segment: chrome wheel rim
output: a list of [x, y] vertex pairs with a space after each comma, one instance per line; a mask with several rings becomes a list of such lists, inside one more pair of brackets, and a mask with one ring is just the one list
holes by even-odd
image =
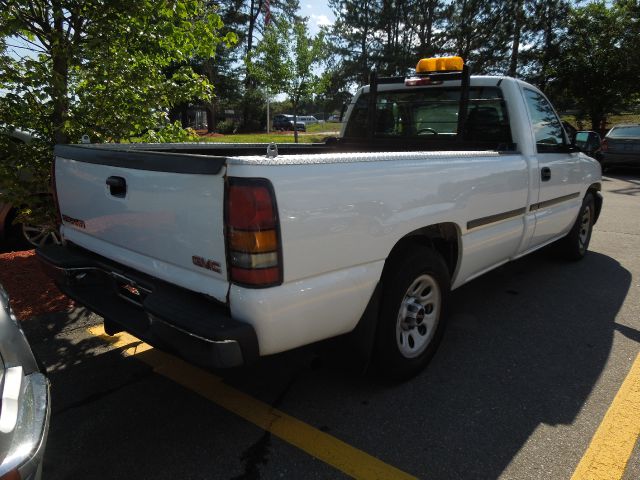
[[404, 296], [399, 309], [396, 325], [396, 340], [399, 351], [406, 358], [414, 358], [422, 354], [430, 343], [435, 333], [439, 320], [441, 308], [441, 292], [437, 282], [431, 275], [423, 274], [416, 278], [408, 288]]
[[580, 248], [582, 249], [586, 248], [586, 246], [589, 236], [591, 224], [591, 209], [588, 205], [584, 211], [581, 217], [578, 237], [579, 237]]
[[22, 230], [23, 236], [28, 243], [35, 247], [37, 247], [49, 244], [59, 244], [62, 242], [58, 231], [52, 227], [39, 225], [32, 225], [22, 224]]

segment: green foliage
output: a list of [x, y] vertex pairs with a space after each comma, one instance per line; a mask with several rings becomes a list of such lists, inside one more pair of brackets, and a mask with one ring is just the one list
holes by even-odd
[[168, 124], [158, 129], [150, 129], [135, 141], [145, 143], [170, 143], [191, 142], [195, 142], [199, 140], [197, 133], [192, 129], [183, 129], [179, 121]]
[[223, 134], [231, 134], [235, 132], [237, 128], [237, 127], [236, 123], [232, 120], [229, 119], [218, 122], [216, 126], [216, 132]]
[[639, 8], [635, 1], [618, 1], [609, 6], [603, 3], [591, 3], [581, 7], [575, 7], [570, 12], [567, 25], [567, 32], [561, 44], [559, 55], [550, 61], [553, 77], [548, 90], [561, 107], [570, 107], [579, 109], [578, 117], [589, 116], [592, 122], [592, 128], [596, 131], [606, 115], [629, 105], [640, 93], [640, 86], [637, 81], [637, 75], [640, 68]]
[[[7, 193], [16, 205], [27, 205], [30, 192], [42, 192], [40, 178], [47, 179], [53, 143], [77, 142], [86, 133], [94, 141], [121, 142], [142, 136], [153, 141], [192, 139], [191, 133], [177, 131], [175, 124], [154, 130], [167, 123], [167, 111], [176, 104], [196, 98], [210, 100], [215, 92], [207, 77], [191, 68], [191, 58], [212, 58], [220, 45], [233, 45], [237, 40], [235, 33], [221, 33], [223, 26], [217, 8], [204, 0], [143, 0], [139, 1], [115, 0], [58, 1], [54, 0], [0, 0], [0, 115], [4, 124], [37, 132], [47, 149], [24, 156], [16, 161], [34, 173], [34, 184], [29, 186], [11, 180], [11, 176], [3, 180]], [[34, 209], [24, 208], [23, 214], [35, 215]]]
[[[306, 22], [298, 21], [291, 23], [282, 18], [268, 26], [261, 41], [255, 49], [252, 55], [247, 58], [248, 71], [260, 84], [264, 85], [270, 95], [281, 93], [287, 94], [292, 103], [294, 116], [297, 116], [297, 108], [300, 101], [305, 98], [322, 91], [326, 84], [326, 76], [318, 74], [313, 70], [323, 62], [326, 50], [323, 32], [312, 38], [309, 34]], [[297, 130], [293, 133], [297, 140]]]
[[28, 221], [35, 224], [55, 226], [55, 214], [50, 207], [50, 187], [49, 170], [51, 165], [52, 149], [50, 143], [34, 137], [29, 143], [17, 142], [10, 134], [11, 129], [4, 126], [0, 126], [0, 188], [3, 202], [19, 207], [19, 213], [15, 220], [21, 222]]

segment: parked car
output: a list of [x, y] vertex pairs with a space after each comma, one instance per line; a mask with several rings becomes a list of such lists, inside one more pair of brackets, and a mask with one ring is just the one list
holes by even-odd
[[[279, 114], [274, 116], [273, 123], [273, 128], [276, 130], [293, 130], [294, 122], [294, 116], [286, 114]], [[304, 122], [300, 120], [299, 116], [296, 122], [296, 130], [301, 131], [306, 131], [306, 126]]]
[[[51, 243], [60, 243], [60, 239], [58, 231], [50, 226], [19, 223], [14, 222], [17, 212], [16, 207], [10, 203], [3, 200], [3, 194], [0, 189], [0, 243], [13, 243], [16, 248], [31, 248]], [[5, 129], [0, 130], [0, 135], [6, 135], [7, 145], [12, 145], [29, 144], [35, 139], [34, 134], [18, 129]], [[44, 201], [51, 201], [49, 192], [34, 192], [34, 195], [42, 196]], [[6, 158], [4, 154], [0, 154], [0, 161], [5, 162]], [[24, 175], [28, 175], [27, 171]]]
[[8, 295], [0, 284], [0, 383], [2, 392], [0, 411], [0, 478], [5, 479], [38, 480], [41, 475], [42, 463], [47, 437], [51, 407], [49, 383], [44, 373], [40, 368], [24, 334], [10, 306]]
[[329, 122], [340, 122], [340, 115], [337, 114], [333, 114], [329, 116], [327, 120]]
[[319, 120], [314, 116], [304, 115], [302, 116], [298, 116], [298, 120], [302, 122], [306, 125], [315, 124], [319, 123]]
[[640, 166], [640, 124], [625, 124], [612, 127], [606, 135], [602, 143], [602, 164], [603, 168], [608, 168], [618, 166]]

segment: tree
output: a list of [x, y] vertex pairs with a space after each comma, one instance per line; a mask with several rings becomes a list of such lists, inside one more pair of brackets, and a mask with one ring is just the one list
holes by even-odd
[[267, 27], [260, 42], [255, 49], [252, 55], [248, 56], [247, 63], [250, 74], [268, 89], [270, 94], [285, 93], [292, 102], [294, 119], [294, 136], [297, 144], [298, 134], [295, 124], [297, 120], [297, 111], [301, 100], [306, 97], [321, 92], [324, 83], [323, 77], [313, 71], [323, 60], [325, 48], [324, 35], [320, 33], [314, 37], [310, 37], [307, 26], [306, 21], [295, 21], [291, 23], [282, 18]]
[[513, 9], [510, 2], [495, 0], [451, 0], [447, 14], [447, 21], [445, 25], [446, 39], [444, 49], [447, 53], [461, 56], [468, 63], [472, 65], [473, 73], [501, 73], [506, 71], [505, 60], [508, 56], [513, 32]]
[[579, 115], [587, 115], [591, 118], [592, 129], [597, 131], [606, 115], [628, 105], [640, 92], [640, 87], [637, 81], [637, 73], [640, 68], [638, 49], [640, 41], [637, 36], [640, 19], [638, 8], [633, 1], [617, 1], [610, 7], [603, 3], [593, 3], [572, 9], [569, 15], [567, 32], [561, 43], [558, 55], [550, 61], [552, 77], [548, 85], [549, 92], [559, 103], [559, 107], [571, 107], [580, 109]]
[[236, 37], [232, 34], [220, 35], [222, 24], [216, 8], [201, 0], [175, 0], [130, 2], [126, 0], [0, 0], [0, 87], [5, 93], [0, 99], [0, 115], [5, 125], [35, 131], [39, 137], [31, 153], [20, 151], [21, 156], [5, 163], [0, 174], [0, 187], [15, 205], [24, 205], [23, 215], [34, 213], [22, 189], [18, 187], [11, 165], [28, 170], [39, 183], [31, 191], [45, 192], [53, 144], [78, 141], [81, 135], [88, 133], [93, 140], [118, 141], [137, 136], [166, 122], [166, 113], [173, 104], [195, 97], [210, 98], [213, 93], [212, 84], [192, 69], [189, 62], [192, 57], [212, 57], [221, 42], [232, 43]]
[[[264, 28], [269, 22], [271, 18], [282, 17], [296, 21], [301, 19], [297, 13], [299, 9], [299, 0], [244, 0], [242, 8], [244, 23], [241, 29], [244, 46], [243, 59], [251, 56], [258, 37], [264, 33]], [[260, 126], [260, 117], [256, 107], [262, 103], [262, 93], [256, 89], [256, 80], [252, 75], [250, 70], [246, 69], [244, 73], [243, 89], [242, 94], [242, 129], [246, 131], [254, 130]]]
[[379, 55], [381, 40], [377, 32], [382, 6], [381, 0], [374, 0], [365, 2], [352, 0], [329, 0], [328, 3], [336, 18], [328, 43], [333, 48], [332, 52], [337, 59], [337, 63], [332, 70], [346, 83], [361, 85], [368, 82], [369, 72], [376, 67], [376, 59]]
[[525, 22], [524, 21], [526, 42], [531, 46], [519, 54], [519, 63], [524, 79], [536, 85], [544, 91], [552, 75], [551, 66], [551, 60], [560, 56], [560, 43], [566, 34], [570, 5], [569, 0], [526, 0], [524, 4]]

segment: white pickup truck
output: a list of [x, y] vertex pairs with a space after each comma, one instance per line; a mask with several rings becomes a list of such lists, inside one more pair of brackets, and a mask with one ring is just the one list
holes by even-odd
[[348, 108], [341, 137], [316, 145], [197, 144], [63, 145], [56, 147], [55, 182], [64, 245], [39, 248], [39, 259], [64, 293], [104, 317], [106, 332], [126, 330], [157, 347], [174, 352], [192, 362], [211, 367], [240, 366], [265, 356], [354, 331], [386, 375], [408, 377], [426, 365], [442, 337], [450, 291], [498, 266], [556, 241], [568, 259], [583, 258], [602, 205], [600, 165], [571, 144], [554, 109], [539, 89], [508, 77], [470, 76], [465, 65], [429, 60], [413, 77], [372, 78], [371, 84], [360, 89]]

